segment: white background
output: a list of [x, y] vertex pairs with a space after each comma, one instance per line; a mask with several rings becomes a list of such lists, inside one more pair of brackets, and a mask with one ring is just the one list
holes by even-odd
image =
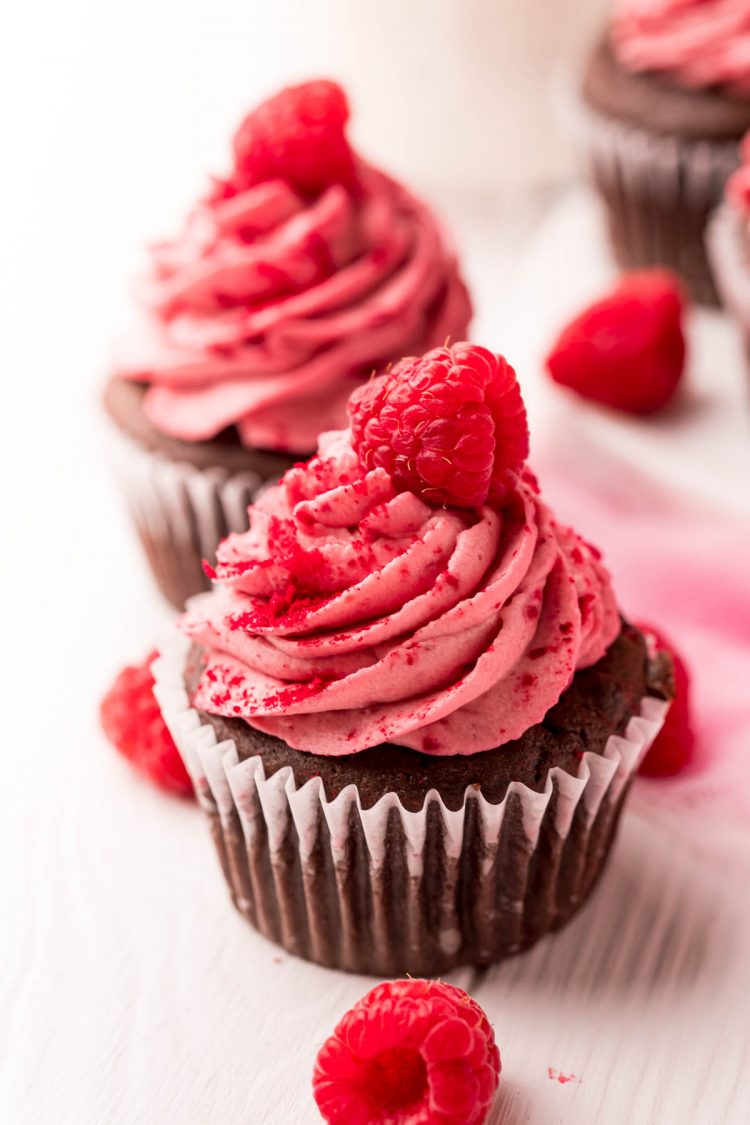
[[[221, 171], [229, 133], [254, 98], [285, 79], [326, 72], [348, 79], [357, 109], [355, 132], [365, 149], [439, 201], [457, 231], [479, 303], [478, 336], [494, 344], [548, 337], [559, 311], [559, 275], [546, 266], [545, 249], [555, 238], [582, 291], [597, 283], [600, 262], [571, 237], [570, 213], [555, 212], [528, 251], [527, 239], [552, 197], [545, 191], [507, 188], [566, 168], [540, 93], [559, 41], [570, 35], [572, 3], [305, 3], [73, 3], [14, 11], [1, 47], [0, 338], [2, 489], [2, 702], [5, 772], [0, 830], [0, 1121], [21, 1125], [177, 1122], [226, 1124], [314, 1122], [308, 1079], [317, 1046], [369, 982], [298, 963], [255, 936], [230, 909], [203, 825], [193, 807], [169, 800], [136, 779], [108, 748], [97, 730], [96, 703], [117, 666], [143, 653], [172, 618], [155, 596], [106, 472], [106, 437], [95, 402], [113, 335], [124, 314], [127, 285], [146, 239], [171, 231], [210, 169]], [[646, 786], [636, 793], [608, 878], [589, 908], [563, 935], [480, 979], [460, 973], [495, 1022], [505, 1073], [492, 1125], [731, 1123], [748, 1119], [748, 839], [730, 819], [718, 832], [715, 812], [672, 809]], [[740, 373], [737, 343], [721, 328], [723, 353], [737, 374], [726, 401], [719, 397], [712, 436], [676, 434], [675, 457], [688, 439], [722, 445], [723, 420], [737, 415]], [[556, 415], [531, 387], [534, 419], [554, 432]], [[614, 428], [606, 444], [628, 451], [635, 431]], [[511, 289], [524, 268], [529, 302], [512, 304]], [[547, 1067], [577, 1076], [564, 1086], [548, 1077]]]

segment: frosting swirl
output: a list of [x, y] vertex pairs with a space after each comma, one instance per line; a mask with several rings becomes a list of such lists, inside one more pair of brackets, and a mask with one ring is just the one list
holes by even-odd
[[611, 36], [614, 49], [621, 64], [631, 71], [654, 71], [667, 75], [680, 85], [693, 88], [726, 87], [742, 95], [750, 95], [750, 6], [746, 0], [618, 0], [612, 24]]
[[553, 519], [528, 471], [518, 476], [504, 509], [431, 508], [412, 492], [398, 492], [383, 468], [364, 473], [351, 446], [348, 430], [322, 435], [318, 456], [291, 470], [250, 509], [251, 530], [228, 538], [219, 548], [214, 591], [195, 600], [181, 622], [181, 629], [203, 647], [206, 661], [193, 703], [200, 709], [228, 717], [241, 716], [257, 729], [282, 738], [295, 749], [326, 755], [352, 754], [385, 741], [437, 755], [472, 754], [510, 742], [543, 718], [569, 684], [576, 669], [597, 662], [621, 628], [609, 578], [595, 549]]
[[118, 362], [116, 374], [148, 384], [143, 407], [150, 421], [165, 434], [187, 441], [207, 440], [234, 424], [244, 444], [301, 453], [315, 449], [318, 432], [340, 425], [346, 416], [345, 405], [356, 379], [367, 378], [376, 367], [404, 354], [419, 354], [448, 338], [465, 336], [471, 313], [469, 298], [445, 234], [429, 208], [392, 179], [361, 161], [356, 161], [357, 182], [351, 189], [335, 183], [313, 197], [303, 196], [282, 180], [269, 180], [243, 189], [224, 182], [192, 212], [180, 239], [154, 247], [152, 273], [140, 288], [146, 315]]

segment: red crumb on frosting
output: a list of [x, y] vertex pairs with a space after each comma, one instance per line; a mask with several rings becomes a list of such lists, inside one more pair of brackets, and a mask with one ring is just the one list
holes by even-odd
[[682, 378], [686, 352], [682, 323], [684, 299], [679, 280], [667, 270], [655, 269], [626, 274], [611, 292], [587, 308], [562, 331], [546, 359], [547, 368], [554, 381], [573, 390], [583, 397], [628, 413], [643, 415], [659, 411], [674, 397]]
[[438, 981], [406, 979], [383, 983], [375, 987], [344, 1016], [317, 1056], [313, 1077], [313, 1094], [325, 1122], [366, 1122], [372, 1125], [407, 1125], [411, 1122], [439, 1123], [443, 1125], [481, 1125], [486, 1121], [499, 1080], [500, 1058], [491, 1026], [480, 1006], [460, 988]]
[[319, 694], [327, 687], [329, 682], [319, 677], [316, 677], [310, 681], [281, 689], [265, 699], [265, 706], [282, 709], [291, 707]]
[[227, 622], [232, 630], [254, 632], [276, 627], [292, 632], [304, 629], [310, 615], [330, 602], [332, 597], [323, 595], [311, 596], [300, 594], [294, 581], [289, 580], [283, 589], [275, 592], [268, 599], [255, 598], [251, 609], [231, 616]]
[[365, 469], [385, 468], [398, 488], [414, 492], [430, 504], [473, 508], [506, 495], [508, 473], [519, 470], [528, 454], [528, 430], [525, 409], [513, 368], [502, 358], [479, 346], [463, 343], [435, 349], [420, 358], [405, 358], [387, 372], [356, 390], [348, 402], [353, 444]]
[[663, 727], [639, 767], [639, 774], [651, 777], [666, 777], [674, 775], [689, 765], [694, 756], [695, 742], [691, 717], [690, 678], [686, 664], [671, 641], [649, 624], [640, 623], [639, 627], [646, 637], [647, 641], [655, 652], [666, 652], [671, 656], [674, 667], [675, 696], [666, 717]]
[[337, 182], [351, 187], [355, 180], [355, 160], [344, 131], [350, 112], [345, 93], [336, 82], [321, 80], [286, 88], [260, 105], [244, 119], [234, 138], [235, 174], [243, 187], [274, 179], [282, 179], [304, 194], [315, 195]]
[[106, 736], [119, 752], [125, 757], [142, 773], [162, 788], [183, 796], [193, 796], [193, 787], [177, 748], [165, 724], [153, 692], [154, 679], [149, 667], [158, 654], [154, 651], [139, 665], [126, 666], [119, 673], [100, 705], [100, 720]]

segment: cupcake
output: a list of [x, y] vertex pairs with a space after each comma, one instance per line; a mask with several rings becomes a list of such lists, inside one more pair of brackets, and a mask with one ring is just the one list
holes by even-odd
[[750, 358], [750, 133], [745, 138], [741, 147], [742, 165], [728, 181], [724, 201], [712, 219], [707, 234], [707, 245], [718, 288], [724, 303], [735, 317], [742, 332], [746, 351]]
[[180, 236], [153, 248], [150, 274], [140, 284], [141, 320], [122, 348], [104, 395], [105, 408], [120, 434], [118, 461], [135, 522], [159, 587], [175, 606], [207, 586], [201, 560], [213, 559], [216, 546], [228, 533], [247, 528], [247, 507], [260, 487], [315, 451], [317, 433], [345, 424], [349, 392], [378, 368], [408, 352], [420, 353], [466, 333], [472, 309], [450, 242], [430, 209], [407, 189], [356, 155], [344, 135], [349, 109], [342, 89], [322, 80], [285, 90], [250, 113], [234, 136], [232, 169], [226, 179], [216, 180], [191, 213]]
[[465, 343], [404, 360], [351, 396], [349, 429], [322, 435], [316, 457], [288, 472], [250, 508], [250, 529], [219, 546], [213, 590], [192, 600], [176, 635], [155, 662], [156, 695], [208, 818], [233, 902], [254, 927], [289, 951], [325, 965], [364, 973], [436, 975], [462, 964], [483, 965], [517, 952], [563, 924], [586, 900], [603, 868], [633, 773], [660, 725], [672, 692], [669, 658], [651, 657], [641, 632], [621, 618], [599, 551], [554, 519], [525, 463], [528, 447], [525, 411], [513, 370], [500, 356]]
[[608, 30], [589, 57], [571, 118], [592, 180], [605, 204], [612, 243], [620, 265], [627, 269], [662, 264], [678, 272], [696, 300], [714, 304], [718, 299], [703, 239], [707, 217], [720, 200], [726, 179], [738, 164], [738, 143], [750, 124], [750, 6], [743, 0], [617, 0]]

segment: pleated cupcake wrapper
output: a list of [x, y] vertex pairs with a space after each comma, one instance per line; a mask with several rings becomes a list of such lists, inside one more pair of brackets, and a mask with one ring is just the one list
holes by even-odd
[[597, 112], [586, 104], [576, 83], [567, 74], [558, 84], [558, 103], [561, 120], [580, 152], [589, 177], [605, 198], [609, 213], [610, 226], [617, 255], [623, 267], [637, 267], [662, 263], [676, 270], [685, 278], [697, 300], [716, 302], [716, 293], [702, 235], [707, 216], [721, 200], [727, 178], [739, 164], [738, 142], [692, 140], [652, 132]]
[[715, 213], [708, 227], [706, 241], [718, 288], [724, 303], [736, 319], [745, 337], [746, 347], [750, 350], [750, 221], [731, 205], [725, 202]]
[[384, 976], [405, 973], [436, 975], [462, 963], [485, 964], [519, 950], [566, 920], [585, 899], [606, 859], [626, 788], [663, 721], [668, 704], [645, 697], [623, 736], [610, 736], [603, 755], [583, 753], [577, 778], [556, 767], [549, 770], [542, 793], [512, 782], [503, 801], [493, 804], [469, 786], [461, 809], [449, 810], [435, 790], [428, 791], [421, 812], [405, 810], [395, 794], [386, 794], [372, 808], [363, 808], [354, 784], [328, 800], [318, 777], [297, 788], [290, 766], [266, 777], [260, 756], [240, 761], [234, 740], [217, 742], [213, 728], [191, 706], [184, 685], [184, 665], [190, 642], [178, 635], [166, 641], [154, 666], [157, 699], [205, 810], [235, 906], [257, 929], [295, 954], [335, 967]]
[[158, 583], [169, 600], [181, 607], [187, 597], [209, 587], [202, 570], [202, 559], [213, 561], [218, 543], [230, 533], [245, 531], [248, 526], [247, 510], [262, 484], [261, 477], [255, 471], [232, 472], [219, 466], [201, 469], [187, 463], [175, 462], [130, 440], [111, 426], [110, 442], [114, 468]]

